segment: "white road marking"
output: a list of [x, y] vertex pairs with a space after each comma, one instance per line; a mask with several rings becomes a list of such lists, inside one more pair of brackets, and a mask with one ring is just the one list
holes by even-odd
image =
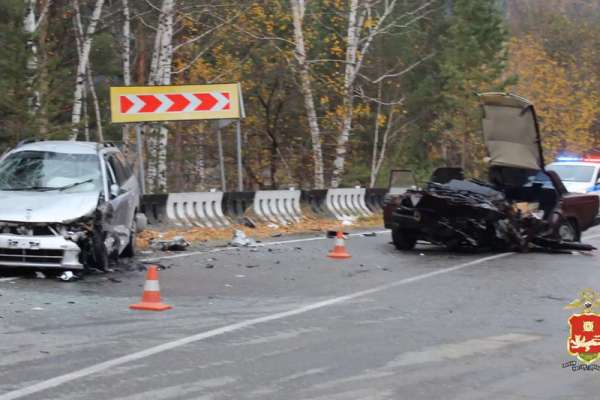
[[503, 348], [542, 339], [540, 335], [533, 335], [514, 333], [509, 333], [503, 335], [474, 339], [456, 343], [450, 343], [429, 347], [419, 351], [407, 352], [402, 354], [398, 357], [387, 364], [385, 368], [395, 368], [433, 362], [437, 362], [451, 360], [482, 354], [486, 354], [490, 355]]
[[[138, 261], [144, 262], [155, 261], [167, 259], [173, 259], [205, 254], [214, 253], [243, 248], [253, 248], [251, 247], [239, 247], [229, 246], [227, 247], [217, 248], [209, 250], [198, 251], [166, 256], [161, 256], [141, 259]], [[276, 241], [259, 243], [254, 247], [266, 247], [291, 243], [296, 243], [323, 240], [331, 240], [324, 236], [318, 236], [309, 238], [295, 239], [280, 241]], [[361, 236], [365, 234], [375, 233], [377, 234], [388, 233], [390, 230], [382, 230], [378, 231], [366, 231], [347, 235], [351, 237], [356, 236]]]
[[9, 282], [19, 279], [19, 277], [6, 277], [4, 278], [0, 278], [0, 283], [3, 282]]
[[134, 361], [142, 359], [195, 342], [237, 331], [253, 326], [298, 315], [319, 309], [331, 306], [400, 286], [420, 281], [440, 275], [446, 274], [511, 255], [515, 253], [502, 253], [495, 255], [481, 258], [468, 262], [403, 279], [369, 289], [342, 296], [337, 297], [282, 312], [243, 321], [193, 335], [110, 360], [40, 382], [30, 386], [0, 395], [0, 400], [13, 400], [50, 389], [81, 378], [118, 366]]

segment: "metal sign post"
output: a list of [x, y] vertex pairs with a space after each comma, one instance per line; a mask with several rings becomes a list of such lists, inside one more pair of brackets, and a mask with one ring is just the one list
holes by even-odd
[[226, 183], [225, 170], [224, 159], [222, 139], [221, 130], [220, 126], [217, 126], [217, 136], [218, 146], [219, 162], [220, 168], [221, 184], [221, 188], [224, 193], [226, 190]]
[[143, 153], [144, 153], [142, 137], [142, 129], [141, 124], [136, 124], [135, 131], [136, 129], [136, 146], [138, 162], [138, 166], [139, 170], [138, 177], [140, 186], [141, 194], [145, 194], [145, 171], [144, 158]]
[[238, 191], [242, 192], [244, 190], [243, 186], [242, 163], [242, 157], [241, 134], [241, 124], [240, 119], [237, 120], [236, 129], [237, 154], [238, 186]]

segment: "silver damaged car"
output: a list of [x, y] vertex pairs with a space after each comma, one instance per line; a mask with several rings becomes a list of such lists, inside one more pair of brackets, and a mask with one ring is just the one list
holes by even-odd
[[138, 214], [140, 194], [138, 182], [122, 153], [114, 146], [88, 142], [64, 141], [31, 141], [23, 142], [0, 158], [0, 267], [60, 268], [73, 270], [91, 268], [106, 269], [111, 261], [120, 255], [131, 257], [135, 254], [135, 234], [145, 227], [144, 214]]

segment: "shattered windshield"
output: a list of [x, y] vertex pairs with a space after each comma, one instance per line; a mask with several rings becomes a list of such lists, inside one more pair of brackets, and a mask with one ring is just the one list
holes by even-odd
[[11, 154], [0, 163], [0, 190], [22, 190], [42, 191], [59, 190], [72, 193], [77, 192], [98, 191], [101, 187], [101, 177], [99, 160], [96, 154], [72, 154], [38, 151], [22, 151]]
[[595, 168], [594, 166], [578, 165], [563, 165], [556, 164], [552, 165], [548, 165], [547, 169], [554, 171], [558, 174], [563, 182], [590, 182], [592, 178]]

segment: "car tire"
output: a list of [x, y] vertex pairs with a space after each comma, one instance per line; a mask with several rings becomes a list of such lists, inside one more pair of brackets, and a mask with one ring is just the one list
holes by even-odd
[[410, 250], [414, 248], [416, 244], [417, 240], [416, 235], [408, 231], [402, 230], [398, 228], [392, 229], [392, 239], [393, 243], [398, 250]]
[[103, 235], [95, 235], [92, 237], [93, 251], [94, 267], [102, 271], [105, 271], [109, 269], [110, 262], [110, 258], [107, 250], [104, 241]]
[[574, 221], [567, 219], [563, 219], [557, 229], [557, 233], [559, 238], [563, 241], [570, 242], [580, 242], [580, 234]]
[[136, 250], [137, 223], [135, 217], [134, 217], [132, 221], [132, 225], [130, 229], [131, 231], [128, 244], [127, 245], [121, 254], [122, 258], [123, 257], [131, 258], [135, 256]]

